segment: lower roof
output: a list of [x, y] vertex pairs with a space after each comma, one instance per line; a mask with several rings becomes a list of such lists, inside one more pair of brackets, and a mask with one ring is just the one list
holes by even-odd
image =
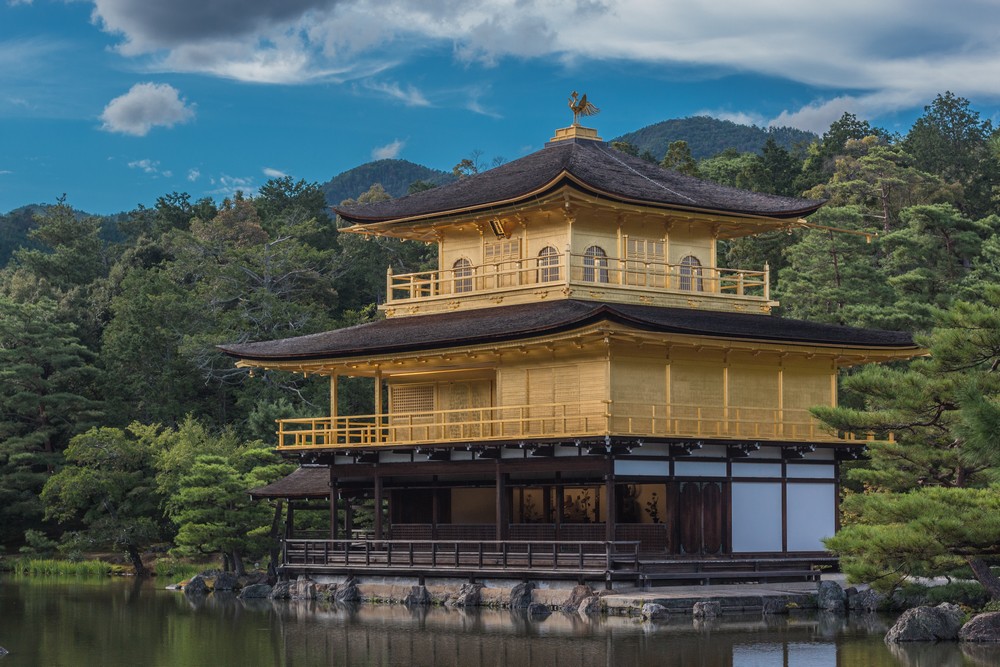
[[392, 318], [316, 334], [270, 341], [223, 345], [218, 348], [226, 354], [243, 360], [264, 362], [329, 359], [437, 349], [463, 345], [496, 343], [573, 330], [604, 321], [653, 332], [804, 344], [826, 345], [868, 349], [919, 350], [909, 333], [856, 328], [762, 315], [569, 300], [555, 301]]

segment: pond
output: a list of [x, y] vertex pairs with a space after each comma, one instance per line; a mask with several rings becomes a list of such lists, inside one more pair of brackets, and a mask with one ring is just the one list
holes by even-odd
[[290, 667], [314, 665], [491, 667], [533, 665], [540, 667], [634, 665], [721, 667], [946, 667], [1000, 665], [1000, 649], [942, 644], [888, 648], [881, 639], [893, 618], [876, 616], [846, 619], [815, 613], [773, 617], [757, 615], [726, 617], [718, 622], [700, 623], [685, 615], [654, 625], [623, 617], [586, 617], [558, 612], [541, 621], [528, 620], [523, 613], [495, 610], [409, 609], [397, 606], [362, 605], [349, 607], [306, 602], [241, 601], [233, 596], [212, 596], [196, 601], [147, 583], [117, 580], [7, 579], [0, 580], [0, 644], [11, 652], [0, 660], [0, 667], [100, 665], [104, 667], [268, 665]]

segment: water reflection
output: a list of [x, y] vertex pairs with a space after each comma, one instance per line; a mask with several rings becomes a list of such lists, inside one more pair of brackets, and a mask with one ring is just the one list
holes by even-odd
[[382, 666], [438, 665], [459, 667], [652, 665], [686, 667], [950, 667], [1000, 664], [1000, 649], [949, 644], [888, 647], [881, 641], [890, 619], [874, 616], [844, 618], [828, 614], [754, 615], [695, 621], [689, 616], [673, 616], [656, 625], [625, 617], [587, 617], [559, 611], [539, 622], [522, 611], [430, 608], [237, 599], [235, 595], [190, 596], [127, 583], [71, 583], [34, 580], [0, 582], [0, 645], [12, 650], [1, 666], [98, 664], [116, 667], [139, 665], [273, 665], [292, 667], [313, 665]]

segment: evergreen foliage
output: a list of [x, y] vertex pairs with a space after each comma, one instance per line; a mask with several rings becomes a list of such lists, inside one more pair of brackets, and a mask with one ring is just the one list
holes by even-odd
[[[153, 540], [169, 542], [179, 555], [213, 551], [235, 567], [267, 551], [259, 538], [270, 527], [270, 509], [249, 503], [245, 491], [283, 473], [269, 446], [276, 418], [323, 414], [330, 396], [327, 382], [282, 373], [258, 372], [254, 378], [217, 352], [216, 344], [306, 334], [373, 320], [385, 295], [387, 266], [398, 274], [436, 267], [436, 247], [410, 242], [340, 233], [327, 204], [344, 200], [375, 201], [444, 184], [456, 176], [398, 160], [383, 160], [351, 170], [323, 185], [275, 178], [253, 196], [240, 194], [219, 203], [174, 192], [124, 215], [102, 218], [83, 215], [62, 199], [51, 207], [25, 207], [0, 218], [0, 451], [0, 545], [36, 552], [114, 546], [135, 555]], [[613, 148], [720, 183], [767, 193], [829, 199], [806, 227], [729, 241], [719, 249], [728, 266], [760, 270], [767, 262], [783, 316], [850, 325], [925, 331], [932, 356], [906, 364], [865, 368], [842, 379], [842, 408], [815, 412], [835, 428], [877, 435], [868, 460], [852, 465], [841, 533], [829, 542], [852, 576], [894, 585], [906, 574], [942, 574], [964, 563], [997, 598], [987, 565], [996, 560], [1000, 439], [1000, 287], [1000, 135], [962, 98], [946, 92], [935, 99], [905, 136], [896, 136], [846, 113], [822, 137], [780, 129], [764, 130], [706, 118], [668, 121], [619, 138]], [[371, 379], [349, 378], [339, 384], [341, 414], [373, 412]], [[474, 151], [465, 168], [485, 169]]]

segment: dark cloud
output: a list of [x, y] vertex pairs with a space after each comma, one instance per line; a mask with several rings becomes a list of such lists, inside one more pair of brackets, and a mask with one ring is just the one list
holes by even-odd
[[124, 33], [128, 41], [126, 49], [141, 52], [211, 39], [229, 39], [246, 36], [273, 25], [294, 22], [311, 10], [325, 10], [336, 4], [337, 0], [94, 0], [94, 16], [106, 30]]

